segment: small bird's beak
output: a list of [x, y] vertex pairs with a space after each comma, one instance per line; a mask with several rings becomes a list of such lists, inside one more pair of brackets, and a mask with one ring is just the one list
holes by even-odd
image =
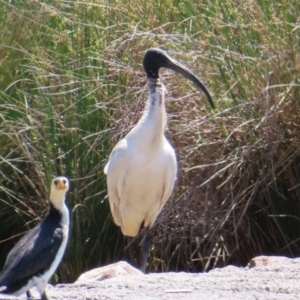
[[66, 184], [62, 181], [61, 180], [57, 180], [57, 182], [55, 184], [55, 188], [58, 190], [65, 190], [67, 188]]

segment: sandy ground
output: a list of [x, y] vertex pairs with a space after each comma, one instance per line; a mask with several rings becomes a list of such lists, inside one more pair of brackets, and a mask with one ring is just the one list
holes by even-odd
[[[49, 285], [47, 289], [47, 295], [53, 300], [65, 300], [69, 299], [92, 300], [124, 299], [133, 300], [186, 299], [190, 300], [207, 299], [239, 299], [243, 300], [250, 299], [300, 299], [300, 258], [292, 259], [285, 258], [282, 262], [277, 262], [257, 264], [251, 268], [239, 268], [232, 266], [213, 270], [207, 273], [195, 274], [181, 272], [179, 273], [159, 273], [155, 274], [122, 276], [112, 278], [100, 281], [86, 282], [80, 282], [72, 284], [61, 284], [54, 287]], [[1, 297], [0, 299], [26, 299], [25, 295], [16, 298], [11, 296]], [[39, 296], [35, 289], [32, 289], [32, 293], [38, 300]]]

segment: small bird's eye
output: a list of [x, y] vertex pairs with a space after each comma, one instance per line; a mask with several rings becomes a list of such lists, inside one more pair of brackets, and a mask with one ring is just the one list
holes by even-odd
[[58, 180], [55, 180], [54, 183], [54, 185], [57, 185], [58, 184]]
[[64, 178], [63, 183], [64, 184], [66, 184], [66, 180]]

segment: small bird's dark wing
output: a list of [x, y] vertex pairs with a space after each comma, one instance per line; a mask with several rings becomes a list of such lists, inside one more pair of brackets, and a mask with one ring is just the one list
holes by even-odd
[[5, 264], [3, 268], [3, 271], [16, 265], [23, 256], [33, 248], [34, 244], [35, 241], [39, 233], [40, 229], [40, 224], [39, 224], [23, 236], [16, 244], [10, 252], [7, 257]]
[[17, 266], [24, 257], [26, 257], [26, 253], [30, 252], [39, 233], [40, 229], [40, 224], [38, 225], [32, 229], [21, 238], [13, 248], [8, 255], [2, 271], [0, 273], [0, 286], [6, 285], [10, 282], [9, 278], [12, 273], [11, 271]]
[[54, 260], [57, 253], [62, 243], [64, 235], [63, 228], [60, 227], [56, 228], [50, 226], [43, 228], [40, 224], [34, 228], [23, 237], [15, 246], [8, 255], [4, 268], [0, 276], [0, 286], [7, 286], [16, 283], [16, 282], [45, 272]]

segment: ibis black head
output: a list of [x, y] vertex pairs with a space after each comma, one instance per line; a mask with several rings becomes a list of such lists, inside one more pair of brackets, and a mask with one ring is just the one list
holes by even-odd
[[196, 84], [205, 94], [211, 106], [214, 108], [214, 104], [212, 99], [209, 93], [206, 88], [190, 70], [180, 63], [172, 58], [167, 52], [162, 50], [158, 48], [152, 48], [147, 50], [143, 60], [143, 66], [148, 78], [159, 78], [159, 70], [161, 67], [168, 68], [182, 75]]

